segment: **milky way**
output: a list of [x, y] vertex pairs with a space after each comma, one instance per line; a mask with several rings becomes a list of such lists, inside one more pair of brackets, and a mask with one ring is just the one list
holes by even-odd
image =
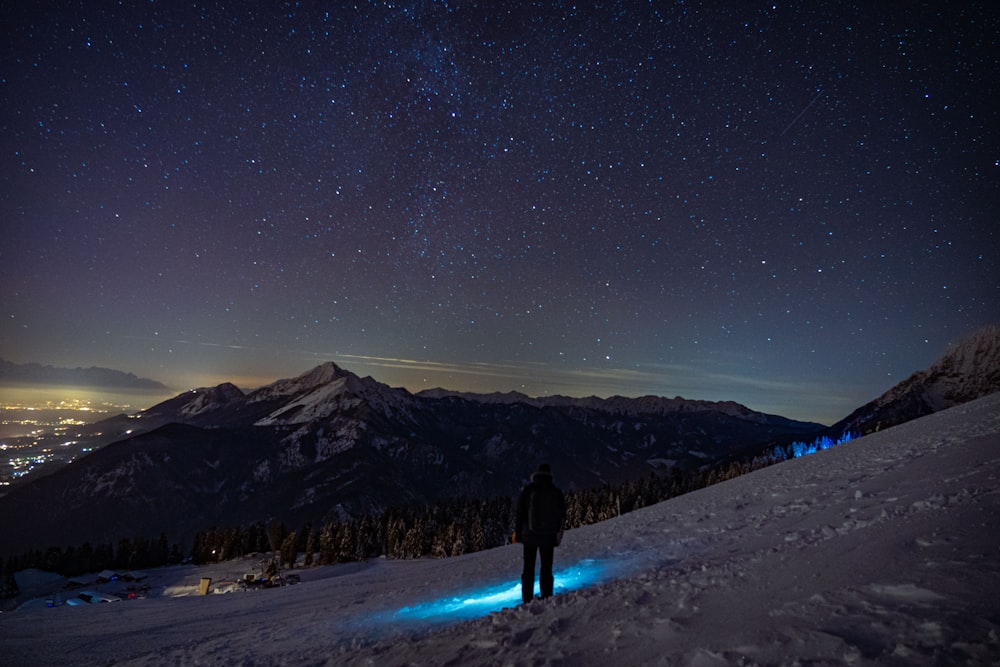
[[0, 356], [16, 361], [120, 368], [182, 387], [233, 380], [246, 386], [298, 373], [326, 359], [397, 386], [606, 395], [654, 394], [741, 402], [760, 410], [824, 421], [835, 420], [932, 361], [951, 343], [1000, 314], [997, 230], [1000, 167], [997, 17], [987, 3], [846, 8], [843, 3], [611, 3], [598, 9], [564, 4], [471, 2], [313, 3], [66, 3], [8, 10], [0, 69], [0, 216]]

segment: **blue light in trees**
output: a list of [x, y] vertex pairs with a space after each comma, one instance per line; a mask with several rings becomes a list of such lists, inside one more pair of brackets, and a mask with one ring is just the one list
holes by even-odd
[[779, 447], [775, 449], [775, 456], [781, 459], [790, 457], [797, 458], [823, 450], [825, 450], [837, 445], [853, 440], [856, 436], [849, 432], [845, 432], [840, 438], [835, 440], [827, 436], [819, 437], [811, 443], [798, 442], [794, 442], [786, 449]]
[[[516, 583], [505, 582], [471, 590], [458, 595], [399, 609], [393, 616], [397, 619], [410, 619], [461, 620], [474, 618], [521, 603], [521, 587], [519, 579]], [[567, 568], [554, 572], [555, 583], [554, 592], [558, 594], [600, 583], [609, 577], [609, 563], [593, 560], [585, 560]], [[539, 594], [538, 585], [536, 580], [535, 595]]]

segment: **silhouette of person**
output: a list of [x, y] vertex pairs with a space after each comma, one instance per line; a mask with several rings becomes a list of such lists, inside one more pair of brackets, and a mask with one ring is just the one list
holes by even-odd
[[565, 516], [565, 500], [562, 491], [554, 485], [550, 465], [541, 464], [521, 493], [518, 500], [514, 541], [523, 544], [524, 561], [522, 575], [522, 600], [526, 603], [533, 599], [535, 576], [536, 555], [540, 555], [539, 587], [542, 599], [552, 596], [554, 587], [553, 562], [554, 549], [561, 541]]

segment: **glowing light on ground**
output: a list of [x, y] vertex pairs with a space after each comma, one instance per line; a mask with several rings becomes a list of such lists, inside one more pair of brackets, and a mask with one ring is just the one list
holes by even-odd
[[[458, 620], [475, 618], [505, 608], [516, 606], [522, 602], [520, 581], [506, 582], [473, 589], [458, 595], [412, 606], [403, 607], [393, 614], [393, 619], [448, 620]], [[609, 563], [593, 560], [584, 560], [570, 567], [554, 572], [555, 584], [554, 591], [556, 595], [600, 583], [610, 578], [611, 568]], [[538, 584], [536, 580], [535, 595], [539, 595]]]

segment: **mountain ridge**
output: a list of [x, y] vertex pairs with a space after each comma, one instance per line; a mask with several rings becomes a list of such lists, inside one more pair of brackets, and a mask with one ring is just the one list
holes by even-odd
[[140, 377], [128, 372], [95, 366], [70, 368], [47, 365], [33, 362], [20, 364], [0, 358], [0, 383], [86, 386], [147, 391], [168, 391], [169, 387], [156, 380]]
[[1000, 323], [981, 327], [960, 340], [948, 349], [928, 368], [913, 373], [875, 399], [858, 408], [846, 417], [829, 428], [830, 433], [840, 434], [846, 431], [863, 434], [889, 427], [973, 400], [1000, 390]]
[[599, 410], [614, 413], [643, 414], [664, 414], [674, 412], [721, 412], [732, 415], [748, 417], [759, 415], [770, 417], [778, 416], [755, 411], [742, 404], [732, 401], [711, 401], [695, 399], [686, 399], [680, 396], [672, 398], [650, 395], [635, 397], [628, 397], [617, 395], [605, 398], [595, 396], [581, 397], [572, 397], [558, 394], [544, 397], [531, 397], [520, 392], [504, 392], [482, 393], [460, 392], [437, 388], [420, 391], [415, 395], [419, 397], [440, 398], [452, 396], [485, 403], [523, 403], [538, 407], [575, 407]]

